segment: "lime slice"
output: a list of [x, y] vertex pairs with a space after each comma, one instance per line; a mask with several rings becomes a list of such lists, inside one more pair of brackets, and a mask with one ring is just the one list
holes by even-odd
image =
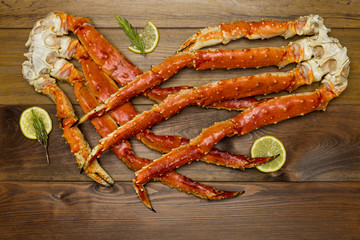
[[274, 156], [280, 154], [278, 157], [271, 161], [267, 163], [262, 164], [256, 167], [259, 171], [267, 173], [272, 172], [278, 171], [285, 163], [286, 159], [286, 151], [284, 146], [280, 140], [272, 136], [263, 136], [254, 141], [254, 142], [251, 148], [251, 157], [267, 157]]
[[36, 135], [32, 119], [32, 112], [30, 111], [34, 110], [35, 114], [40, 117], [43, 121], [45, 126], [46, 131], [49, 135], [52, 129], [52, 121], [47, 111], [42, 108], [35, 106], [27, 109], [22, 112], [19, 123], [20, 127], [21, 130], [25, 137], [29, 138], [30, 139], [36, 139]]
[[[158, 43], [159, 39], [159, 34], [156, 26], [150, 21], [148, 21], [142, 33], [139, 34], [142, 41], [143, 41], [145, 48], [145, 53], [149, 53], [153, 51], [156, 47]], [[127, 48], [130, 50], [136, 53], [141, 53], [141, 52], [135, 45], [131, 45]]]

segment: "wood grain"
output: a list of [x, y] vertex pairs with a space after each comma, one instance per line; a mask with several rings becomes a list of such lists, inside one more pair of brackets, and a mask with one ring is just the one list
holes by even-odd
[[[321, 182], [311, 183], [219, 183], [215, 186], [230, 189], [245, 189], [245, 195], [224, 201], [208, 202], [163, 186], [159, 183], [149, 184], [147, 188], [157, 213], [150, 212], [145, 207], [140, 205], [130, 183], [118, 183], [112, 188], [104, 188], [92, 183], [71, 183], [58, 182], [54, 183], [30, 182], [1, 182], [0, 187], [0, 200], [3, 207], [0, 210], [0, 217], [13, 220], [0, 222], [1, 239], [91, 239], [95, 237], [101, 239], [131, 239], [237, 239], [241, 238], [250, 239], [256, 238], [277, 239], [323, 239], [330, 236], [334, 239], [356, 239], [360, 233], [358, 222], [360, 218], [360, 185], [352, 182], [336, 183]], [[23, 231], [11, 231], [21, 228]]]
[[107, 0], [103, 1], [90, 0], [86, 1], [68, 1], [54, 0], [50, 2], [46, 0], [30, 1], [17, 1], [5, 0], [1, 2], [0, 16], [0, 26], [8, 28], [31, 28], [36, 20], [43, 18], [49, 11], [60, 10], [78, 16], [85, 16], [90, 17], [95, 26], [101, 28], [118, 27], [113, 15], [115, 13], [127, 18], [133, 23], [135, 27], [143, 27], [150, 16], [153, 21], [161, 28], [195, 28], [218, 25], [223, 22], [232, 22], [241, 19], [258, 21], [264, 18], [268, 18], [285, 21], [300, 16], [310, 14], [319, 14], [326, 19], [326, 23], [330, 27], [347, 28], [357, 28], [360, 26], [358, 13], [359, 7], [359, 1], [344, 1], [338, 0], [330, 1], [323, 1], [311, 0], [306, 2], [299, 0], [292, 1], [280, 0], [273, 2], [265, 0], [255, 1], [236, 1], [232, 0], [225, 3], [220, 0], [211, 0], [206, 2], [199, 0], [189, 1], [183, 0], [174, 2], [157, 0], [145, 1], [140, 0], [130, 1], [111, 1]]
[[[0, 239], [137, 239], [359, 239], [360, 211], [360, 123], [358, 119], [360, 112], [360, 47], [360, 0], [308, 1], [293, 0], [223, 1], [216, 0], [168, 1], [155, 0], [147, 1], [140, 0], [130, 1], [107, 0], [65, 1], [5, 0], [0, 2], [0, 186]], [[196, 180], [223, 190], [245, 190], [245, 194], [237, 198], [214, 202], [199, 199], [158, 183], [150, 182], [146, 187], [157, 213], [151, 212], [142, 205], [136, 195], [130, 181], [134, 177], [133, 173], [109, 151], [101, 157], [100, 164], [114, 177], [116, 184], [111, 188], [102, 187], [79, 173], [75, 160], [63, 138], [55, 112], [55, 106], [47, 97], [37, 93], [22, 77], [21, 64], [26, 59], [23, 55], [27, 50], [24, 45], [35, 22], [54, 10], [61, 10], [73, 15], [89, 17], [96, 28], [113, 44], [143, 71], [159, 63], [168, 56], [174, 54], [179, 45], [200, 28], [240, 20], [257, 21], [263, 18], [285, 21], [309, 14], [319, 14], [332, 30], [330, 34], [347, 47], [351, 65], [348, 88], [340, 97], [332, 101], [325, 112], [318, 112], [265, 127], [240, 137], [226, 138], [216, 146], [223, 150], [249, 155], [251, 145], [256, 138], [265, 135], [274, 135], [283, 142], [287, 151], [287, 162], [280, 171], [266, 175], [254, 169], [239, 171], [197, 162], [179, 169], [181, 173]], [[194, 137], [204, 128], [215, 122], [233, 117], [238, 112], [220, 111], [189, 106], [179, 114], [151, 128], [155, 133]], [[42, 147], [36, 141], [27, 139], [21, 133], [18, 123], [21, 112], [28, 107], [38, 105], [46, 109], [52, 117], [54, 126], [50, 138], [50, 149], [51, 164], [47, 165]], [[114, 13], [126, 18], [136, 27], [141, 29], [149, 19], [159, 27], [160, 41], [155, 51], [145, 56], [134, 54], [127, 50], [129, 42], [113, 17]], [[162, 86], [191, 85], [199, 86], [222, 79], [279, 70], [273, 67], [259, 69], [199, 71], [184, 69]], [[299, 37], [286, 40], [279, 37], [265, 41], [238, 40], [219, 48], [241, 48], [285, 45]], [[153, 159], [158, 158], [160, 154], [131, 139], [134, 150], [138, 156]], [[101, 139], [88, 122], [80, 126], [92, 147]], [[138, 97], [131, 101], [139, 112], [149, 109], [154, 102]], [[71, 85], [59, 83], [74, 105], [77, 115], [83, 114], [75, 99]], [[298, 90], [305, 91], [315, 89], [316, 85]], [[280, 71], [291, 69], [292, 65]]]

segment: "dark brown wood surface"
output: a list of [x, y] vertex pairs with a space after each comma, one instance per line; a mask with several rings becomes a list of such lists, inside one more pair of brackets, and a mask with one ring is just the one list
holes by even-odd
[[[0, 1], [0, 196], [0, 239], [239, 239], [360, 239], [360, 56], [360, 1], [290, 1], [286, 0], [268, 1], [93, 1], [36, 1], [32, 0], [12, 1]], [[47, 97], [35, 92], [21, 76], [21, 63], [26, 59], [23, 55], [27, 50], [24, 45], [34, 23], [52, 10], [61, 10], [73, 15], [88, 17], [103, 35], [141, 69], [145, 71], [168, 56], [173, 54], [179, 45], [200, 28], [238, 20], [259, 20], [263, 18], [285, 21], [309, 14], [318, 14], [325, 19], [325, 24], [332, 29], [330, 35], [340, 40], [341, 44], [347, 47], [351, 65], [348, 87], [340, 97], [332, 101], [326, 111], [317, 112], [262, 128], [244, 136], [224, 139], [216, 147], [227, 151], [248, 155], [253, 141], [262, 135], [274, 135], [283, 142], [287, 151], [287, 162], [280, 171], [268, 175], [253, 169], [239, 171], [197, 162], [179, 169], [180, 172], [193, 179], [226, 190], [245, 190], [245, 194], [237, 198], [214, 202], [203, 200], [152, 181], [147, 187], [156, 214], [143, 207], [131, 184], [133, 173], [109, 151], [101, 157], [101, 164], [117, 182], [112, 188], [105, 188], [93, 182], [86, 176], [80, 175], [73, 156], [64, 140], [55, 115], [55, 106]], [[201, 130], [216, 121], [226, 120], [238, 113], [234, 112], [189, 107], [170, 119], [153, 127], [154, 133], [195, 137]], [[50, 137], [50, 165], [46, 164], [43, 149], [36, 141], [27, 139], [22, 135], [18, 123], [22, 110], [37, 104], [49, 111], [54, 127]], [[145, 56], [135, 54], [127, 50], [129, 42], [113, 18], [114, 13], [126, 18], [137, 28], [143, 27], [147, 20], [151, 20], [159, 27], [160, 39], [158, 46], [154, 52]], [[165, 83], [164, 86], [187, 85], [200, 85], [221, 79], [276, 70], [273, 66], [263, 69], [198, 71], [185, 69]], [[276, 38], [265, 41], [238, 40], [222, 48], [235, 48], [285, 45], [289, 40]], [[161, 154], [148, 149], [138, 142], [130, 140], [137, 156], [155, 159]], [[90, 144], [94, 147], [100, 138], [91, 125], [86, 123], [81, 128]], [[132, 100], [136, 109], [140, 112], [150, 108], [154, 102], [138, 97]], [[83, 114], [75, 99], [71, 86], [61, 83], [62, 87], [70, 98], [79, 116]], [[315, 87], [299, 89], [305, 91]]]

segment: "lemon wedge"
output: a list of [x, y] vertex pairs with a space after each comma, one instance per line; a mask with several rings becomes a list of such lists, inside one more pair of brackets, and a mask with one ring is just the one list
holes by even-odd
[[278, 171], [285, 163], [286, 161], [286, 151], [284, 146], [282, 142], [278, 139], [272, 136], [268, 135], [269, 136], [264, 136], [259, 138], [255, 140], [251, 148], [251, 157], [267, 157], [274, 156], [280, 154], [278, 157], [271, 161], [267, 163], [262, 164], [256, 167], [259, 171], [267, 173], [272, 172]]
[[[156, 47], [158, 43], [159, 39], [159, 34], [156, 26], [150, 21], [148, 21], [145, 27], [142, 32], [142, 33], [139, 34], [142, 41], [143, 41], [145, 48], [145, 53], [149, 53], [153, 51]], [[135, 45], [131, 45], [127, 48], [130, 50], [136, 53], [141, 53], [141, 52]]]

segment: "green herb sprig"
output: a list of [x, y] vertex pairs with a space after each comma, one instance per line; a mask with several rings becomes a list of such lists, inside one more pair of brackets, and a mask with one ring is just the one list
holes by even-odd
[[50, 164], [50, 161], [48, 151], [48, 136], [43, 119], [36, 115], [33, 109], [31, 110], [32, 114], [32, 121], [35, 131], [38, 142], [43, 146], [45, 150], [47, 163]]
[[135, 28], [124, 18], [118, 17], [115, 13], [115, 18], [116, 18], [121, 28], [128, 37], [133, 44], [140, 50], [142, 54], [145, 54], [145, 46], [139, 34]]

